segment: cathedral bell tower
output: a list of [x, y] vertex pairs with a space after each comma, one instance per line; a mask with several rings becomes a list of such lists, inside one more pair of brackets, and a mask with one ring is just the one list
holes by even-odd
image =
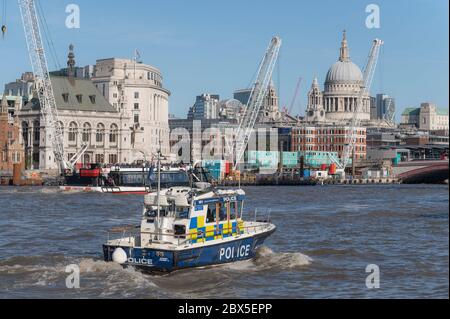
[[308, 94], [308, 105], [306, 113], [306, 121], [314, 123], [319, 122], [325, 122], [325, 111], [323, 105], [323, 94], [318, 83], [317, 77], [315, 77], [312, 84], [311, 89]]
[[67, 74], [69, 78], [73, 78], [76, 76], [75, 71], [75, 66], [76, 62], [75, 59], [74, 48], [73, 44], [70, 44], [69, 49], [67, 65], [68, 69], [67, 70]]

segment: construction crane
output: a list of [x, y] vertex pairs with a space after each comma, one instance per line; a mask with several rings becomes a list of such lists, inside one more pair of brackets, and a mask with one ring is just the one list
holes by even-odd
[[355, 149], [355, 145], [357, 141], [357, 136], [356, 129], [360, 126], [361, 122], [360, 115], [363, 99], [364, 96], [369, 94], [378, 60], [380, 49], [384, 42], [376, 38], [373, 42], [368, 58], [368, 61], [364, 70], [363, 81], [357, 101], [356, 106], [353, 111], [353, 115], [350, 124], [350, 136], [346, 145], [345, 144], [343, 155], [340, 161], [331, 154], [328, 155], [331, 161], [336, 164], [338, 173], [345, 174], [345, 170], [349, 163]]
[[294, 95], [289, 108], [288, 110], [288, 114], [291, 115], [292, 112], [296, 101], [300, 91], [300, 87], [303, 79], [301, 78], [303, 77], [299, 77], [296, 87]]
[[392, 98], [389, 98], [388, 104], [385, 111], [383, 115], [383, 121], [389, 126], [393, 126], [394, 124], [395, 112], [392, 101], [393, 101]]
[[46, 135], [52, 146], [55, 159], [59, 167], [61, 173], [63, 173], [74, 170], [75, 163], [79, 160], [87, 148], [87, 144], [83, 146], [70, 160], [66, 160], [64, 155], [63, 130], [58, 119], [58, 113], [53, 89], [50, 78], [47, 61], [43, 44], [38, 17], [35, 4], [35, 0], [18, 0], [25, 35], [30, 59], [35, 79], [36, 90], [41, 108], [41, 112], [46, 128]]
[[288, 116], [290, 116], [292, 112], [298, 97], [300, 90], [300, 86], [302, 82], [302, 77], [299, 77], [295, 90], [294, 95], [289, 106], [289, 110], [288, 108], [285, 112], [285, 116], [282, 122], [283, 122], [284, 125], [288, 125]]
[[255, 83], [253, 85], [248, 104], [241, 118], [238, 129], [235, 135], [235, 147], [236, 151], [234, 161], [235, 161], [234, 168], [236, 170], [243, 157], [253, 131], [257, 118], [268, 92], [273, 73], [278, 57], [282, 42], [279, 37], [274, 37], [271, 41], [258, 70]]

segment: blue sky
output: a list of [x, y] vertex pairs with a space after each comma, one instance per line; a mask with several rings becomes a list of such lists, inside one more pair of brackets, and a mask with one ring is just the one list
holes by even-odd
[[[274, 78], [280, 93], [281, 105], [289, 105], [299, 76], [303, 78], [298, 104], [294, 107], [294, 113], [304, 112], [307, 92], [316, 74], [322, 86], [328, 69], [337, 59], [343, 29], [347, 31], [352, 60], [362, 68], [366, 61], [371, 42], [375, 38], [382, 38], [385, 43], [371, 90], [372, 94], [382, 92], [395, 97], [398, 110], [427, 101], [436, 102], [441, 108], [449, 108], [449, 21], [447, 0], [420, 0], [368, 1], [356, 0], [338, 1], [324, 0], [320, 1], [210, 0], [121, 1], [113, 0], [39, 0], [43, 6], [60, 64], [65, 64], [69, 42], [75, 45], [77, 65], [94, 64], [96, 59], [112, 57], [132, 57], [135, 48], [139, 48], [145, 63], [158, 67], [163, 72], [165, 88], [171, 89], [170, 112], [179, 116], [185, 116], [196, 95], [206, 92], [220, 94], [222, 98], [232, 97], [233, 90], [248, 87], [272, 35], [279, 35], [283, 40], [280, 59]], [[8, 32], [4, 40], [0, 40], [0, 88], [30, 68], [26, 46], [16, 0], [8, 0], [7, 18]], [[370, 3], [378, 4], [381, 11], [381, 29], [369, 29], [365, 27], [366, 7]], [[81, 11], [81, 29], [67, 29], [65, 7], [71, 3], [79, 4]], [[55, 64], [48, 54], [50, 68], [54, 69]]]

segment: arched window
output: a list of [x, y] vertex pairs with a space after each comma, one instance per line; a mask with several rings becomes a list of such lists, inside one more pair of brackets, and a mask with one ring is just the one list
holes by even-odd
[[97, 126], [96, 137], [96, 142], [99, 143], [103, 143], [104, 141], [105, 126], [101, 123], [100, 122]]
[[84, 123], [83, 127], [82, 140], [82, 141], [86, 143], [90, 142], [91, 130], [91, 125], [88, 123]]
[[27, 122], [22, 122], [22, 131], [23, 143], [27, 148], [29, 145], [28, 135], [29, 133], [29, 126]]
[[71, 122], [69, 125], [69, 133], [68, 138], [69, 142], [76, 142], [77, 140], [78, 129], [78, 125], [74, 122]]
[[34, 135], [33, 139], [35, 143], [39, 143], [40, 139], [40, 123], [39, 121], [35, 121], [33, 124], [34, 128], [33, 129], [33, 135]]
[[91, 163], [91, 158], [89, 154], [84, 154], [83, 157], [83, 164], [87, 165]]
[[110, 127], [109, 142], [113, 144], [116, 144], [118, 140], [118, 126], [116, 124], [112, 124]]

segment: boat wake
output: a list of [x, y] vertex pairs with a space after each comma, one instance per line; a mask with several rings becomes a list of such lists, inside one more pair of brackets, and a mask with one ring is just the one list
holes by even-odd
[[42, 187], [44, 188], [40, 188], [38, 192], [42, 194], [57, 194], [62, 193], [62, 190], [57, 187]]
[[299, 252], [273, 252], [269, 247], [263, 246], [258, 249], [256, 257], [254, 261], [256, 265], [271, 268], [289, 269], [293, 269], [309, 265], [312, 263], [313, 259], [308, 256], [303, 254]]
[[[156, 285], [151, 278], [132, 268], [125, 268], [115, 263], [107, 263], [100, 259], [88, 258], [67, 258], [61, 254], [56, 256], [27, 256], [15, 257], [4, 260], [0, 260], [0, 290], [17, 291], [32, 287], [39, 287], [54, 288], [55, 294], [60, 293], [62, 288], [66, 293], [71, 293], [66, 288], [66, 279], [73, 272], [73, 268], [66, 268], [72, 265], [76, 265], [80, 272], [80, 286], [83, 292], [94, 297], [106, 298], [112, 296], [116, 296], [133, 297], [135, 293], [133, 290], [144, 290], [149, 289], [157, 292]], [[99, 283], [103, 287], [99, 290]]]
[[272, 270], [276, 271], [289, 270], [298, 270], [310, 265], [314, 260], [308, 256], [298, 252], [275, 252], [265, 246], [263, 246], [258, 249], [254, 259], [250, 260], [227, 264], [226, 267], [231, 270], [248, 271], [263, 271]]

